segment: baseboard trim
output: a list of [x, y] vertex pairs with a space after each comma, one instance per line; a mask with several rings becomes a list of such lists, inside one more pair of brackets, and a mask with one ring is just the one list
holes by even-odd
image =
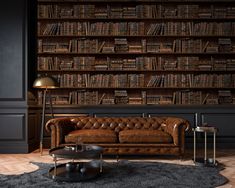
[[28, 144], [18, 144], [20, 143], [14, 144], [5, 144], [1, 143], [0, 149], [0, 153], [3, 154], [22, 154], [29, 153], [29, 148]]

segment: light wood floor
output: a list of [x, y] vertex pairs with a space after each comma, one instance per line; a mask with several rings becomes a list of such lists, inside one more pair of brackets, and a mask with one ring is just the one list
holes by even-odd
[[[37, 166], [32, 164], [31, 162], [53, 163], [52, 158], [52, 157], [48, 155], [48, 150], [44, 150], [43, 155], [41, 156], [38, 151], [33, 152], [29, 154], [0, 154], [0, 174], [4, 174], [9, 175], [14, 174], [18, 174], [30, 172], [37, 170], [38, 168]], [[219, 187], [222, 188], [228, 188], [235, 187], [235, 150], [234, 150], [228, 149], [230, 150], [217, 150], [217, 161], [225, 166], [225, 169], [220, 173], [225, 176], [230, 181], [225, 185]], [[185, 165], [194, 165], [192, 161], [193, 152], [189, 151], [186, 154], [185, 159], [183, 160], [176, 159], [171, 157], [159, 157], [157, 156], [149, 158], [142, 158], [144, 157], [138, 158], [134, 157], [130, 158], [128, 156], [127, 160], [148, 161], [153, 161], [171, 163]], [[105, 158], [105, 160], [110, 161], [114, 161], [115, 159], [116, 158], [111, 159]]]

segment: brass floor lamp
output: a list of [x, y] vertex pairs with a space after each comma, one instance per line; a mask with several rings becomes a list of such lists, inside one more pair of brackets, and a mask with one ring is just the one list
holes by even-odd
[[[40, 139], [40, 152], [42, 156], [43, 148], [43, 140], [44, 132], [45, 118], [46, 100], [46, 96], [49, 88], [50, 89], [58, 88], [58, 84], [53, 78], [49, 77], [40, 77], [36, 79], [33, 84], [33, 87], [36, 88], [44, 89], [43, 92], [43, 99], [42, 103], [43, 107], [42, 112], [41, 124]], [[52, 105], [51, 95], [49, 91], [49, 97], [50, 103], [51, 115], [53, 119], [54, 117]]]

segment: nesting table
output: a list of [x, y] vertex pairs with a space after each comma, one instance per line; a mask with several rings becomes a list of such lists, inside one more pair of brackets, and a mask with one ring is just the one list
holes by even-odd
[[[207, 166], [215, 166], [217, 165], [216, 158], [216, 135], [217, 131], [218, 131], [216, 127], [210, 126], [197, 126], [197, 127], [192, 129], [192, 130], [194, 133], [194, 157], [193, 159], [195, 164], [199, 164]], [[202, 132], [200, 133], [204, 133], [204, 158], [197, 158], [196, 155], [196, 134]], [[209, 133], [212, 133], [213, 135], [213, 158], [208, 158], [207, 155], [207, 137]]]

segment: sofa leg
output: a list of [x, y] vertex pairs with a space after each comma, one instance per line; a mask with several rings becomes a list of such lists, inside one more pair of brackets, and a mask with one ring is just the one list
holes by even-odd
[[180, 161], [184, 161], [184, 155], [182, 153], [179, 157]]

